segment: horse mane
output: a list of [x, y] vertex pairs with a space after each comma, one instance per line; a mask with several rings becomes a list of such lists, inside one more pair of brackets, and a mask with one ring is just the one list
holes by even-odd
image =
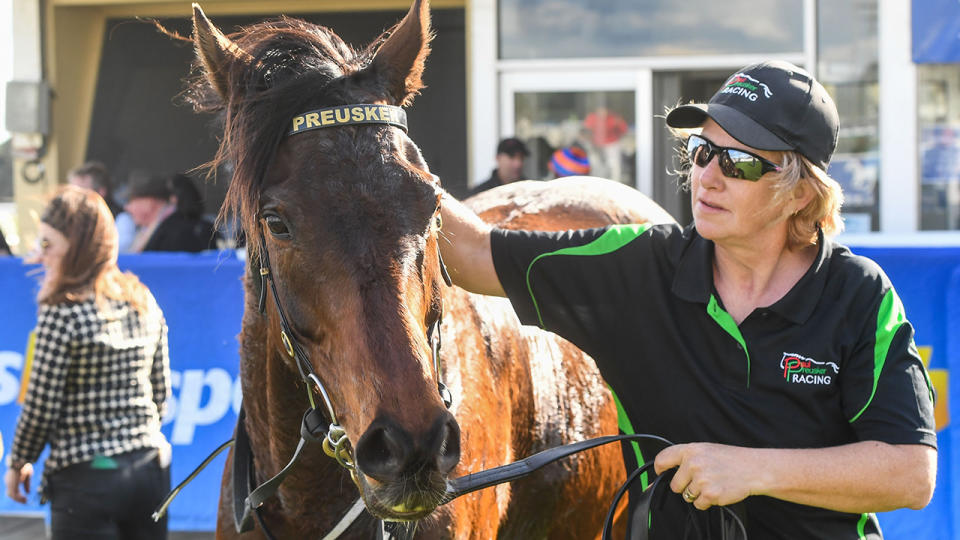
[[394, 29], [387, 30], [363, 50], [355, 50], [328, 28], [297, 19], [282, 17], [248, 26], [228, 36], [240, 50], [249, 55], [249, 61], [232, 61], [227, 67], [226, 79], [234, 90], [227, 96], [220, 96], [204, 73], [202, 63], [196, 59], [193, 69], [194, 74], [184, 95], [198, 112], [223, 112], [224, 130], [217, 153], [205, 166], [212, 176], [220, 165], [232, 165], [233, 175], [217, 220], [221, 222], [231, 216], [238, 216], [248, 236], [248, 249], [255, 255], [259, 247], [251, 233], [256, 230], [260, 193], [264, 177], [293, 117], [305, 111], [329, 106], [385, 99], [388, 92], [363, 70], [369, 66], [378, 47]]

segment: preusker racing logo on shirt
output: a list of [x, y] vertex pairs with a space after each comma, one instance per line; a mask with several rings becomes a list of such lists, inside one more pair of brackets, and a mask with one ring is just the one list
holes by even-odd
[[796, 353], [784, 352], [781, 360], [780, 367], [783, 371], [784, 379], [789, 383], [813, 385], [830, 385], [834, 377], [840, 372], [837, 364], [830, 362], [821, 362]]
[[744, 73], [738, 72], [729, 79], [720, 93], [731, 93], [739, 95], [753, 102], [757, 101], [761, 89], [765, 98], [771, 98], [773, 94], [768, 85]]

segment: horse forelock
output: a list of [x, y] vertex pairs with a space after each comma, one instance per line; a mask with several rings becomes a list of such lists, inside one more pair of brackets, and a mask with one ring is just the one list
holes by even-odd
[[[369, 49], [358, 52], [327, 28], [297, 19], [284, 17], [246, 27], [230, 36], [233, 42], [250, 57], [249, 62], [234, 61], [228, 68], [230, 95], [214, 102], [203, 100], [213, 92], [206, 78], [193, 80], [187, 95], [197, 108], [203, 110], [223, 110], [225, 115], [223, 136], [216, 156], [208, 165], [211, 171], [224, 164], [232, 164], [233, 174], [220, 215], [221, 220], [234, 216], [239, 218], [248, 235], [255, 229], [263, 180], [279, 145], [285, 136], [291, 118], [304, 111], [330, 105], [351, 103], [362, 90], [346, 80], [369, 64], [372, 56]], [[256, 243], [251, 243], [249, 247], [256, 251]]]

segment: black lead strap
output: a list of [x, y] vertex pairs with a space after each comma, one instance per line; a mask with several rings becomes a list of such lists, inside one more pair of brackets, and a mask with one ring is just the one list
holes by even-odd
[[460, 477], [449, 482], [446, 493], [450, 500], [475, 491], [524, 477], [545, 466], [558, 460], [583, 451], [614, 442], [629, 440], [649, 440], [659, 442], [665, 447], [672, 445], [670, 441], [659, 436], [643, 434], [632, 434], [630, 435], [616, 435], [599, 437], [548, 449], [516, 462]]
[[[543, 451], [516, 462], [460, 477], [449, 482], [446, 493], [447, 503], [460, 496], [482, 489], [522, 478], [545, 466], [558, 460], [583, 451], [614, 442], [646, 440], [660, 443], [665, 448], [674, 444], [664, 438], [647, 434], [626, 434], [599, 437], [553, 448]], [[664, 496], [663, 489], [659, 489], [664, 479], [671, 477], [666, 474], [658, 476], [642, 493], [631, 516], [631, 536], [629, 540], [649, 540], [650, 536], [649, 517], [654, 498]], [[650, 460], [634, 470], [618, 491], [609, 508], [604, 524], [602, 540], [611, 540], [613, 522], [617, 505], [633, 483], [645, 472], [649, 472], [654, 467], [654, 461]], [[735, 511], [727, 507], [718, 507], [721, 517], [721, 540], [747, 539], [746, 531], [742, 521]]]

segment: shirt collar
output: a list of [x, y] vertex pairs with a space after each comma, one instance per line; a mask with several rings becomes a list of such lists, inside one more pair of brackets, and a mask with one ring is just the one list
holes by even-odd
[[[686, 248], [680, 257], [671, 290], [673, 294], [686, 301], [707, 304], [714, 290], [712, 267], [713, 268], [714, 244], [700, 236], [691, 224], [682, 233], [687, 237]], [[810, 317], [820, 300], [827, 278], [830, 256], [835, 246], [834, 242], [825, 240], [823, 233], [818, 230], [817, 240], [818, 252], [813, 264], [785, 296], [767, 308], [795, 324], [802, 324]]]
[[770, 310], [797, 324], [801, 324], [807, 321], [819, 303], [827, 280], [830, 258], [835, 245], [832, 241], [827, 241], [824, 237], [822, 230], [818, 229], [817, 236], [818, 253], [812, 265], [786, 295], [769, 307]]
[[677, 267], [671, 290], [677, 296], [684, 300], [708, 304], [713, 288], [712, 263], [714, 247], [712, 242], [701, 237], [697, 232], [693, 224], [684, 229], [683, 234], [686, 239], [686, 248], [681, 255]]

